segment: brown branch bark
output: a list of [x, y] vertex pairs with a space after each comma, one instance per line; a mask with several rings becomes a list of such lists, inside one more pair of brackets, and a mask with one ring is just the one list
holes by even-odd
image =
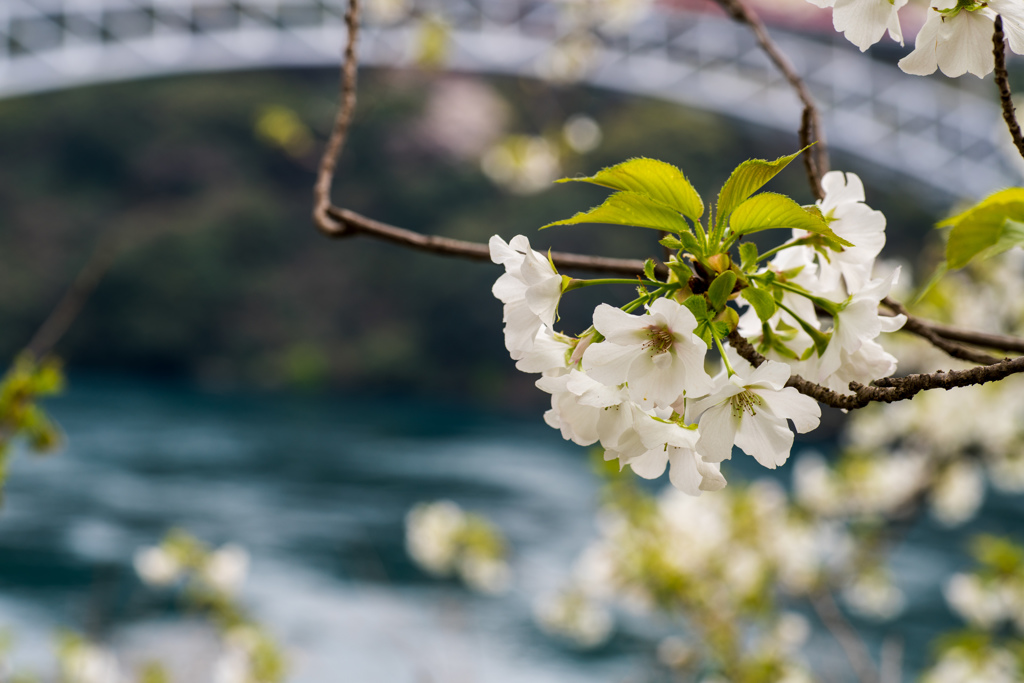
[[[875, 386], [867, 386], [854, 382], [849, 383], [852, 394], [841, 394], [821, 385], [809, 381], [798, 375], [792, 375], [787, 384], [802, 393], [830, 406], [844, 410], [859, 409], [873, 402], [890, 403], [911, 398], [922, 391], [936, 389], [948, 389], [983, 384], [1000, 380], [1014, 374], [1024, 372], [1024, 356], [1003, 360], [991, 365], [983, 365], [965, 370], [937, 371], [933, 373], [915, 374], [897, 378], [883, 378], [875, 380]], [[757, 367], [767, 360], [746, 339], [734, 330], [727, 339], [740, 356]]]
[[1024, 353], [1024, 339], [1007, 335], [979, 332], [942, 324], [917, 317], [910, 314], [902, 304], [886, 296], [881, 303], [895, 313], [907, 315], [909, 323], [914, 320], [913, 331], [918, 334], [917, 329], [924, 328], [940, 338], [964, 343], [979, 347], [1011, 352]]
[[750, 27], [759, 45], [768, 57], [779, 70], [793, 89], [804, 107], [799, 131], [801, 147], [806, 147], [816, 142], [815, 146], [805, 152], [803, 156], [806, 172], [813, 193], [818, 200], [825, 198], [821, 183], [821, 177], [828, 172], [830, 166], [825, 136], [820, 113], [807, 85], [796, 71], [792, 64], [771, 38], [763, 22], [743, 0], [715, 0], [733, 19]]
[[930, 323], [910, 314], [902, 304], [886, 297], [882, 303], [897, 314], [906, 315], [907, 321], [901, 330], [921, 337], [949, 355], [956, 358], [985, 365], [991, 365], [1004, 360], [944, 338], [935, 331]]
[[1010, 87], [1008, 72], [1006, 65], [1006, 48], [1002, 17], [996, 16], [993, 38], [993, 51], [995, 62], [994, 72], [995, 80], [999, 90], [1003, 116], [1014, 143], [1019, 153], [1024, 157], [1024, 136], [1017, 120]]
[[[424, 234], [390, 225], [361, 215], [350, 210], [331, 206], [327, 212], [333, 223], [343, 226], [344, 230], [326, 233], [332, 237], [342, 238], [361, 234], [422, 251], [483, 261], [490, 261], [490, 252], [487, 244]], [[551, 258], [557, 267], [570, 268], [625, 275], [643, 275], [643, 260], [610, 258], [552, 251]], [[663, 273], [668, 272], [661, 266]]]
[[78, 316], [106, 273], [115, 261], [121, 250], [112, 240], [102, 238], [89, 259], [79, 272], [60, 300], [37, 330], [25, 349], [38, 359], [49, 354]]
[[314, 223], [321, 232], [331, 236], [338, 236], [347, 229], [345, 224], [340, 224], [333, 220], [328, 210], [331, 206], [331, 191], [338, 159], [343, 148], [355, 113], [357, 84], [357, 49], [359, 34], [360, 0], [350, 0], [345, 19], [348, 32], [348, 40], [345, 48], [340, 87], [341, 101], [327, 145], [321, 159], [317, 177], [314, 187], [314, 202], [313, 217]]

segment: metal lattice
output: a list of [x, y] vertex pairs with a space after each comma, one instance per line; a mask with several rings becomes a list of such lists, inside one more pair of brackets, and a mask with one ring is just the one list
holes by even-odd
[[[98, 83], [179, 73], [289, 66], [337, 65], [345, 38], [344, 0], [0, 0], [0, 98]], [[953, 195], [976, 196], [1019, 181], [994, 99], [986, 99], [942, 78], [910, 78], [892, 66], [867, 59], [845, 44], [829, 44], [777, 30], [774, 37], [819, 98], [830, 145]], [[796, 98], [744, 28], [720, 17], [658, 10], [621, 31], [595, 31], [582, 81], [599, 87], [669, 100], [792, 133], [801, 114]], [[450, 69], [534, 76], [552, 53], [552, 44], [566, 33], [564, 18], [551, 0], [414, 0], [412, 16], [441, 15], [451, 30]], [[359, 60], [366, 65], [402, 67], [415, 61], [417, 38], [415, 21], [403, 20], [388, 24], [368, 22]]]

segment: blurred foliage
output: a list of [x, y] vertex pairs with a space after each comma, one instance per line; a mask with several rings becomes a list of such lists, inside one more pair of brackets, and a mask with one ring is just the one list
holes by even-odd
[[[443, 393], [511, 405], [541, 402], [529, 379], [517, 375], [501, 350], [500, 305], [489, 293], [496, 271], [490, 264], [455, 262], [361, 239], [332, 243], [313, 231], [309, 217], [316, 156], [332, 122], [336, 98], [335, 70], [206, 75], [104, 86], [0, 101], [0, 143], [6, 151], [0, 168], [0, 353], [9, 356], [22, 346], [74, 276], [103, 231], [160, 234], [124, 255], [112, 268], [58, 350], [78, 368], [185, 374], [215, 387], [236, 385]], [[448, 152], [429, 126], [433, 103], [443, 84], [471, 80], [429, 72], [363, 71], [356, 125], [340, 163], [336, 199], [341, 205], [405, 228], [485, 242], [490, 235], [536, 234], [532, 230], [601, 197], [598, 188], [572, 187], [521, 198], [498, 189], [480, 170], [479, 157]], [[774, 134], [673, 105], [576, 87], [552, 88], [539, 82], [507, 79], [472, 83], [493, 93], [509, 114], [500, 125], [505, 134], [552, 136], [572, 116], [584, 111], [600, 125], [603, 143], [589, 153], [560, 152], [564, 175], [589, 174], [629, 156], [657, 156], [682, 167], [703, 195], [713, 195], [736, 162], [751, 156], [774, 157], [795, 150], [796, 137]], [[907, 254], [935, 220], [906, 199], [912, 187], [850, 167], [867, 176], [869, 200], [890, 217], [890, 242]], [[537, 246], [629, 257], [661, 253], [654, 240], [638, 241], [633, 233], [605, 228], [549, 231]], [[582, 316], [596, 304], [590, 292], [578, 292], [562, 308], [568, 326], [586, 326]], [[811, 202], [801, 170], [795, 168], [775, 181], [774, 188]]]
[[38, 403], [39, 399], [58, 393], [62, 390], [64, 381], [60, 363], [53, 359], [37, 361], [28, 352], [18, 356], [0, 383], [0, 501], [2, 501], [2, 490], [12, 449], [16, 441], [23, 440], [30, 449], [37, 453], [44, 453], [55, 449], [61, 441], [60, 431]]

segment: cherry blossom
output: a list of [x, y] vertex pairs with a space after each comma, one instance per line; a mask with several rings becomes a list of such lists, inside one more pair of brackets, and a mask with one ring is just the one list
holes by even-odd
[[904, 72], [915, 75], [929, 75], [939, 68], [946, 76], [957, 77], [969, 72], [982, 78], [993, 70], [992, 43], [994, 12], [981, 4], [977, 9], [963, 8], [958, 0], [934, 0], [927, 19], [915, 40], [915, 50], [898, 62]]
[[821, 259], [819, 276], [821, 289], [834, 290], [838, 288], [840, 277], [844, 278], [847, 291], [854, 292], [864, 287], [871, 276], [874, 262], [884, 246], [886, 221], [884, 215], [866, 205], [863, 183], [856, 174], [833, 171], [824, 175], [821, 182], [826, 196], [817, 204], [829, 222], [829, 227], [840, 237], [855, 245], [830, 254], [827, 259]]
[[844, 34], [847, 39], [863, 51], [880, 40], [886, 30], [893, 40], [903, 45], [903, 36], [898, 16], [898, 12], [909, 0], [807, 0], [815, 5], [824, 8], [833, 7], [833, 23], [836, 30]]
[[513, 358], [519, 360], [532, 348], [537, 335], [542, 326], [553, 326], [561, 293], [563, 280], [545, 256], [531, 249], [528, 238], [519, 234], [507, 244], [497, 234], [488, 241], [492, 262], [505, 266], [507, 272], [494, 283], [492, 292], [504, 305], [504, 314], [506, 346]]
[[646, 315], [635, 316], [606, 304], [599, 305], [594, 314], [594, 327], [608, 340], [590, 346], [583, 355], [583, 369], [595, 379], [605, 384], [616, 385], [628, 382], [630, 398], [644, 408], [669, 406], [683, 395], [698, 396], [710, 391], [712, 383], [703, 366], [707, 348], [703, 341], [694, 334], [696, 319], [688, 309], [672, 300], [663, 298], [654, 302]]
[[818, 427], [821, 413], [817, 402], [785, 385], [792, 372], [787, 365], [768, 360], [756, 369], [743, 369], [730, 376], [724, 373], [716, 379], [716, 387], [710, 395], [697, 401], [693, 407], [694, 413], [700, 414], [697, 450], [707, 462], [719, 462], [731, 458], [733, 443], [764, 466], [773, 469], [787, 460], [795, 437], [788, 427], [787, 420], [792, 420], [798, 432], [805, 433]]

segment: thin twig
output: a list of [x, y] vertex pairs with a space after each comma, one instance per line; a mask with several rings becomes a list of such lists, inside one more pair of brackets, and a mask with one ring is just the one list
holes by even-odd
[[907, 319], [901, 330], [922, 337], [936, 347], [955, 358], [985, 365], [992, 365], [1003, 360], [947, 339], [938, 334], [929, 323], [910, 314], [902, 304], [886, 297], [882, 303], [897, 314], [905, 315]]
[[94, 291], [121, 251], [113, 240], [102, 238], [85, 265], [79, 272], [60, 300], [37, 330], [26, 348], [35, 358], [41, 358], [49, 354], [77, 317]]
[[1006, 67], [1006, 50], [1002, 16], [996, 16], [993, 38], [993, 51], [995, 62], [994, 72], [995, 80], [999, 90], [1003, 116], [1018, 152], [1024, 157], [1024, 137], [1016, 117], [1009, 81], [1008, 71]]
[[314, 202], [313, 219], [316, 226], [327, 235], [336, 236], [347, 229], [344, 224], [339, 224], [332, 219], [328, 211], [331, 206], [331, 192], [336, 166], [355, 113], [357, 84], [357, 50], [359, 31], [360, 0], [350, 0], [345, 19], [348, 33], [348, 40], [345, 48], [340, 87], [341, 101], [327, 145], [321, 159], [314, 189]]
[[[961, 342], [979, 347], [1011, 352], [1024, 353], [1024, 339], [1012, 336], [981, 332], [942, 324], [911, 315], [901, 303], [887, 297], [880, 302], [897, 314], [907, 315], [909, 325], [913, 320], [912, 331], [919, 335], [918, 328], [925, 328], [938, 337], [949, 340]], [[931, 341], [931, 336], [920, 335]]]
[[861, 683], [879, 683], [879, 673], [865, 644], [856, 631], [843, 615], [830, 592], [826, 589], [810, 594], [809, 600], [816, 613], [843, 650], [855, 674]]
[[806, 147], [816, 142], [815, 146], [805, 152], [804, 157], [805, 167], [813, 194], [819, 200], [824, 198], [824, 193], [821, 183], [821, 178], [830, 168], [825, 136], [820, 113], [807, 85], [799, 75], [789, 60], [771, 38], [763, 22], [746, 4], [743, 0], [714, 0], [735, 20], [749, 26], [761, 48], [780, 71], [798, 96], [804, 108], [802, 113], [800, 131], [800, 142], [802, 147]]
[[[332, 222], [344, 226], [345, 230], [327, 233], [333, 237], [347, 237], [361, 234], [422, 251], [483, 261], [491, 261], [489, 248], [487, 244], [424, 234], [390, 225], [361, 215], [353, 211], [332, 206], [327, 210]], [[571, 268], [626, 275], [643, 275], [643, 260], [610, 258], [559, 252], [551, 252], [551, 259], [557, 267]], [[659, 272], [667, 275], [667, 269], [662, 265]]]
[[[844, 410], [859, 409], [873, 402], [890, 403], [911, 398], [922, 391], [937, 389], [947, 389], [983, 384], [1003, 379], [1011, 375], [1024, 372], [1024, 356], [1007, 359], [991, 365], [983, 365], [965, 370], [937, 371], [929, 374], [915, 374], [897, 378], [884, 378], [875, 380], [875, 386], [867, 386], [852, 381], [849, 386], [852, 394], [842, 394], [826, 387], [809, 381], [798, 375], [792, 375], [786, 385], [796, 388], [799, 392], [830, 406]], [[733, 331], [727, 339], [739, 355], [756, 367], [760, 366], [766, 360], [739, 332]]]

